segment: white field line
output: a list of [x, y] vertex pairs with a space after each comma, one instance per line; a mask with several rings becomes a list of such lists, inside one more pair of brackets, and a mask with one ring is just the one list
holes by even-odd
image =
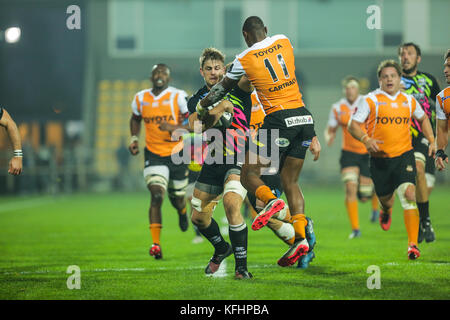
[[[85, 269], [80, 268], [81, 273], [113, 272], [150, 272], [161, 271], [170, 270], [168, 271], [177, 270], [200, 270], [204, 269], [205, 265], [199, 265], [197, 266], [175, 267], [174, 268], [168, 267], [146, 268], [100, 268], [84, 270]], [[51, 270], [38, 270], [34, 271], [12, 271], [4, 272], [0, 273], [0, 275], [28, 275], [51, 274], [66, 274], [65, 271]], [[224, 277], [228, 275], [226, 271], [227, 267], [227, 262], [226, 260], [221, 263], [218, 271], [211, 276], [219, 278]], [[278, 267], [275, 265], [264, 264], [266, 265], [249, 265], [250, 270], [258, 268], [276, 268]]]

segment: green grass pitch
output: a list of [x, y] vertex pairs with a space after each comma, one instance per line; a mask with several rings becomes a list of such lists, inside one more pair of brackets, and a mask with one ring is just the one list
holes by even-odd
[[[164, 259], [156, 261], [148, 255], [150, 240], [147, 213], [150, 196], [148, 192], [132, 193], [87, 194], [53, 197], [4, 198], [0, 200], [0, 299], [113, 299], [190, 300], [205, 299], [209, 300], [316, 299], [450, 299], [450, 187], [436, 187], [431, 197], [430, 211], [437, 239], [434, 243], [422, 243], [420, 247], [422, 256], [416, 261], [407, 261], [407, 240], [402, 211], [396, 200], [391, 230], [384, 232], [377, 223], [369, 223], [370, 203], [359, 204], [362, 238], [349, 240], [350, 227], [344, 205], [344, 187], [303, 187], [306, 203], [307, 215], [313, 217], [317, 237], [316, 258], [305, 271], [294, 267], [281, 268], [276, 263], [287, 247], [266, 228], [256, 232], [249, 229], [248, 265], [255, 278], [245, 281], [233, 280], [234, 260], [232, 256], [226, 259], [226, 267], [221, 277], [205, 277], [204, 268], [212, 254], [212, 248], [208, 242], [192, 244], [194, 233], [191, 225], [186, 233], [179, 231], [177, 214], [166, 199], [163, 208], [162, 246]], [[78, 265], [81, 271], [81, 289], [68, 290], [66, 269], [71, 265]], [[367, 288], [368, 267], [373, 265], [380, 267], [381, 289]], [[215, 217], [222, 227], [223, 208], [221, 203], [216, 209]]]

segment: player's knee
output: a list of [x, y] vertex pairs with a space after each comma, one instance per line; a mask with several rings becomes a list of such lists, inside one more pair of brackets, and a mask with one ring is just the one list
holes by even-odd
[[245, 189], [240, 181], [235, 180], [231, 180], [226, 183], [224, 188], [223, 195], [224, 199], [227, 194], [230, 193], [238, 195], [242, 200], [242, 202], [245, 198], [247, 194], [247, 190]]
[[151, 205], [154, 206], [161, 206], [163, 201], [164, 195], [163, 191], [158, 190], [156, 191], [152, 191], [151, 194]]
[[372, 197], [374, 193], [374, 186], [372, 185], [368, 185], [360, 184], [358, 190], [358, 199], [363, 202], [367, 201], [368, 199], [372, 198]]
[[406, 210], [410, 209], [414, 209], [417, 208], [416, 201], [415, 191], [415, 187], [414, 184], [408, 182], [400, 185], [397, 189], [397, 194], [399, 198], [402, 208]]

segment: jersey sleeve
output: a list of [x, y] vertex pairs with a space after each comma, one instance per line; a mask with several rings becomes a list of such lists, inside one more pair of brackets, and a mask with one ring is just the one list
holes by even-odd
[[425, 113], [422, 107], [418, 101], [413, 97], [411, 103], [416, 106], [414, 106], [414, 111], [412, 115], [415, 119], [421, 119], [425, 114]]
[[358, 103], [355, 113], [351, 116], [351, 120], [353, 120], [357, 121], [361, 123], [364, 123], [368, 117], [370, 113], [370, 109], [369, 105], [367, 101], [368, 98], [362, 98]]
[[246, 74], [244, 69], [241, 63], [237, 57], [236, 57], [231, 66], [226, 74], [226, 77], [233, 80], [239, 80], [242, 76]]
[[[445, 114], [441, 105], [441, 100], [439, 96], [437, 96], [436, 99], [436, 119], [442, 120], [446, 120], [446, 118]], [[1, 119], [1, 115], [0, 117]]]
[[2, 119], [3, 113], [3, 109], [4, 108], [0, 107], [0, 121]]
[[184, 90], [180, 90], [178, 96], [177, 102], [181, 113], [184, 114], [190, 112], [188, 111], [187, 100], [187, 94]]
[[434, 100], [440, 92], [440, 87], [438, 82], [434, 76], [430, 75], [430, 79], [431, 79], [433, 83], [431, 89], [430, 98], [431, 98], [430, 100], [434, 101]]
[[332, 128], [336, 128], [338, 125], [338, 119], [336, 118], [335, 105], [333, 105], [331, 109], [329, 114], [328, 123], [327, 125]]
[[139, 94], [136, 94], [133, 99], [132, 103], [131, 104], [133, 114], [137, 116], [141, 116], [141, 112], [139, 111], [140, 107]]
[[189, 114], [193, 114], [196, 110], [196, 106], [199, 100], [200, 100], [198, 96], [196, 95], [194, 95], [188, 99], [187, 103], [187, 107]]

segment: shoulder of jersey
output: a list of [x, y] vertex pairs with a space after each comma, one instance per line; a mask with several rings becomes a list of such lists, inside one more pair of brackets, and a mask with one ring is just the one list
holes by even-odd
[[285, 39], [289, 40], [286, 36], [282, 34], [278, 34], [273, 36], [267, 37], [263, 40], [259, 42], [248, 48], [240, 54], [235, 57], [240, 58], [242, 58], [250, 52], [252, 51], [259, 50], [265, 48], [273, 43], [278, 40]]

